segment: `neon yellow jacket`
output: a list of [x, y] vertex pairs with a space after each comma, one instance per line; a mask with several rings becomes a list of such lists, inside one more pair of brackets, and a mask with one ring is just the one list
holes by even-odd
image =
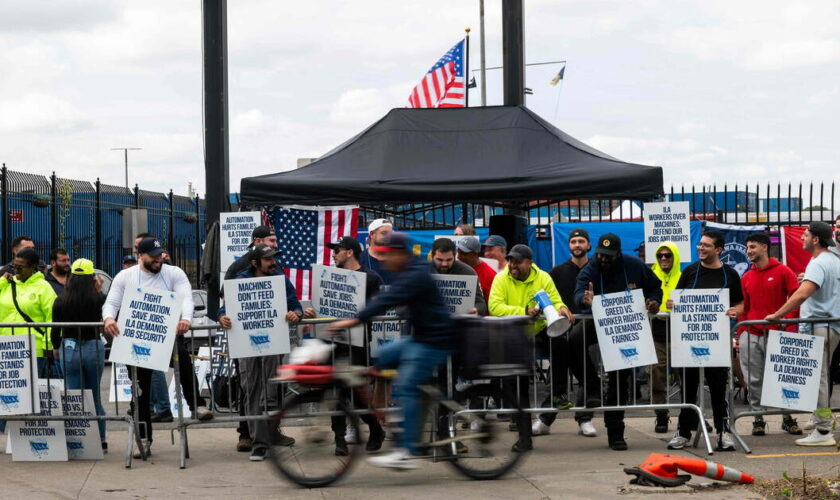
[[[45, 279], [42, 273], [37, 271], [24, 282], [20, 282], [16, 277], [12, 278], [16, 284], [18, 306], [35, 322], [51, 322], [53, 305], [56, 295], [52, 287]], [[0, 323], [25, 323], [24, 319], [20, 314], [14, 304], [11, 285], [7, 280], [0, 278]], [[19, 328], [0, 328], [0, 335], [24, 334], [31, 333], [35, 334], [37, 356], [42, 358], [45, 349], [52, 349], [49, 337], [49, 328], [42, 328], [45, 334], [38, 333], [35, 329]]]
[[657, 258], [652, 270], [662, 283], [661, 287], [663, 292], [663, 296], [660, 308], [660, 312], [669, 312], [666, 303], [670, 296], [670, 292], [675, 289], [681, 275], [680, 264], [680, 256], [678, 247], [675, 242], [667, 241], [661, 244], [656, 250], [656, 254], [664, 247], [670, 250], [673, 254], [673, 266], [667, 274], [660, 266]]
[[[545, 290], [555, 307], [558, 311], [565, 306], [549, 274], [539, 269], [536, 265], [532, 264], [531, 272], [524, 282], [516, 279], [510, 274], [508, 266], [496, 275], [491, 288], [488, 307], [491, 316], [503, 316], [522, 315], [526, 314], [526, 307], [533, 307], [537, 304], [533, 296], [541, 290]], [[534, 323], [533, 335], [546, 327], [546, 322], [541, 319]]]

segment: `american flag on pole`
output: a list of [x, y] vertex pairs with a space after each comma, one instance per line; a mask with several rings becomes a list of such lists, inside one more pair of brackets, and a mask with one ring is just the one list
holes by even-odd
[[440, 108], [465, 107], [464, 59], [466, 39], [460, 41], [436, 62], [410, 94], [408, 108]]
[[278, 248], [283, 252], [280, 256], [286, 274], [294, 285], [299, 299], [309, 300], [311, 291], [311, 264], [331, 265], [331, 250], [325, 245], [338, 241], [341, 237], [348, 236], [356, 237], [358, 232], [358, 207], [353, 206], [320, 208], [299, 206], [276, 207], [265, 212], [266, 224], [274, 226], [278, 241]]

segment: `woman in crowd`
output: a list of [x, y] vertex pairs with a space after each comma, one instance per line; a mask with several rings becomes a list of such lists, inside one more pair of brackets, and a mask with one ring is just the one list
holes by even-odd
[[[57, 348], [62, 370], [65, 375], [67, 389], [91, 389], [97, 416], [106, 414], [101, 401], [100, 383], [104, 368], [105, 342], [100, 338], [100, 327], [71, 327], [69, 328], [53, 328], [52, 333], [52, 342]], [[64, 291], [54, 302], [52, 316], [54, 322], [100, 322], [105, 298], [95, 277], [93, 263], [86, 259], [78, 259], [71, 265], [71, 274]], [[103, 451], [107, 451], [104, 420], [99, 420], [98, 425]]]

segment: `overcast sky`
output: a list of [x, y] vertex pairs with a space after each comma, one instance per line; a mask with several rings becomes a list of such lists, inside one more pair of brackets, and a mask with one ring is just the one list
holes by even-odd
[[[696, 183], [835, 180], [840, 169], [840, 103], [840, 4], [835, 0], [784, 1], [526, 0], [526, 62], [568, 60], [563, 86], [547, 85], [557, 66], [528, 70], [526, 85], [535, 90], [527, 105], [564, 131], [621, 160], [664, 166], [666, 186]], [[123, 155], [110, 147], [143, 147], [129, 154], [130, 182], [147, 189], [185, 191], [192, 180], [203, 194], [201, 0], [35, 0], [0, 0], [0, 160], [13, 170], [94, 180], [123, 185]], [[404, 107], [410, 90], [433, 63], [472, 27], [471, 68], [478, 68], [478, 0], [338, 1], [231, 0], [228, 5], [231, 189], [237, 191], [241, 177], [293, 169], [297, 157], [317, 157], [367, 126], [393, 107]], [[501, 65], [501, 0], [487, 0], [487, 66]], [[501, 104], [501, 74], [488, 75], [489, 104]], [[471, 105], [481, 103], [477, 89], [471, 92]]]

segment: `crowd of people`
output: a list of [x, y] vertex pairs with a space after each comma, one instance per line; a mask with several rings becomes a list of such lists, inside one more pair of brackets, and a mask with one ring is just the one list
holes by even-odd
[[[596, 295], [640, 289], [650, 315], [657, 362], [646, 369], [651, 403], [661, 405], [675, 401], [667, 395], [672, 379], [680, 380], [680, 402], [696, 404], [698, 391], [704, 382], [709, 389], [717, 447], [721, 450], [734, 450], [728, 394], [729, 368], [705, 368], [703, 382], [698, 368], [673, 369], [667, 365], [668, 327], [667, 314], [674, 304], [670, 294], [676, 289], [728, 289], [730, 303], [726, 313], [733, 321], [840, 317], [840, 232], [821, 222], [810, 223], [801, 240], [812, 259], [800, 277], [770, 255], [770, 239], [762, 232], [747, 238], [747, 253], [752, 265], [743, 277], [720, 260], [725, 238], [714, 230], [704, 232], [697, 247], [699, 260], [681, 269], [678, 245], [665, 241], [654, 250], [655, 265], [623, 252], [620, 237], [605, 233], [593, 241], [586, 229], [573, 229], [568, 238], [569, 259], [545, 272], [534, 263], [533, 250], [523, 243], [510, 246], [502, 236], [492, 234], [481, 242], [470, 225], [458, 226], [455, 239], [437, 238], [427, 260], [415, 254], [408, 235], [395, 231], [392, 221], [378, 218], [369, 224], [367, 246], [349, 236], [329, 243], [335, 266], [366, 274], [367, 306], [355, 317], [332, 324], [332, 331], [353, 327], [398, 306], [411, 326], [410, 334], [382, 348], [374, 362], [380, 367], [400, 367], [395, 385], [405, 420], [394, 452], [372, 459], [375, 466], [413, 468], [408, 458], [417, 451], [419, 417], [418, 386], [429, 380], [455, 348], [454, 321], [431, 275], [442, 274], [476, 276], [475, 305], [470, 314], [497, 316], [529, 315], [534, 318], [529, 336], [539, 354], [550, 361], [550, 390], [543, 402], [529, 401], [531, 377], [502, 381], [518, 393], [523, 408], [538, 404], [555, 410], [509, 423], [519, 436], [513, 449], [524, 452], [533, 448], [533, 437], [548, 434], [559, 410], [578, 407], [575, 418], [582, 436], [598, 436], [589, 407], [630, 405], [637, 400], [633, 369], [608, 372], [603, 382], [598, 367], [598, 340], [593, 320], [575, 317], [589, 315]], [[68, 389], [92, 389], [97, 415], [105, 415], [99, 389], [105, 361], [103, 336], [119, 336], [117, 320], [126, 287], [150, 287], [179, 293], [183, 298], [176, 345], [183, 396], [196, 419], [214, 418], [199, 394], [184, 335], [190, 328], [194, 309], [191, 285], [184, 271], [173, 265], [156, 237], [144, 232], [135, 238], [134, 253], [126, 257], [106, 296], [90, 260], [72, 258], [60, 247], [49, 252], [49, 266], [42, 262], [31, 238], [22, 235], [12, 242], [14, 260], [0, 270], [0, 323], [104, 321], [104, 328], [4, 328], [0, 335], [31, 333], [35, 336], [38, 374], [42, 377], [64, 377]], [[734, 366], [747, 392], [751, 408], [759, 411], [768, 330], [786, 328], [826, 339], [817, 410], [802, 428], [791, 415], [784, 415], [783, 431], [797, 435], [811, 431], [795, 443], [805, 446], [833, 446], [830, 371], [840, 340], [840, 323], [814, 322], [795, 325], [759, 325], [742, 328], [738, 336], [741, 351]], [[236, 360], [243, 395], [239, 405], [242, 416], [259, 417], [282, 403], [279, 387], [267, 383], [282, 360], [280, 356], [262, 356]], [[139, 368], [129, 371], [139, 387], [136, 416], [139, 421], [144, 456], [151, 453], [152, 423], [172, 420], [165, 373]], [[283, 275], [281, 254], [273, 227], [260, 226], [253, 230], [250, 250], [226, 270], [225, 280]], [[236, 450], [249, 453], [251, 461], [263, 461], [272, 445], [291, 446], [295, 440], [256, 417], [240, 421]], [[544, 290], [559, 313], [574, 324], [567, 333], [551, 338], [534, 296]], [[668, 449], [684, 448], [702, 423], [694, 410], [682, 409]], [[627, 450], [623, 410], [604, 411], [608, 448]], [[301, 305], [292, 282], [286, 277], [287, 320], [291, 325], [316, 316], [315, 309]], [[347, 444], [358, 442], [341, 417], [333, 418], [336, 456], [348, 454]], [[365, 447], [370, 453], [380, 450], [386, 435], [382, 423], [369, 415], [363, 417], [370, 433]], [[657, 408], [654, 431], [667, 434], [671, 425], [668, 409]], [[343, 353], [355, 364], [367, 363], [367, 350], [348, 345]], [[767, 424], [759, 415], [753, 423], [753, 436], [766, 435]], [[221, 308], [218, 322], [227, 330], [233, 323]], [[104, 420], [98, 423], [103, 449], [107, 450]]]

